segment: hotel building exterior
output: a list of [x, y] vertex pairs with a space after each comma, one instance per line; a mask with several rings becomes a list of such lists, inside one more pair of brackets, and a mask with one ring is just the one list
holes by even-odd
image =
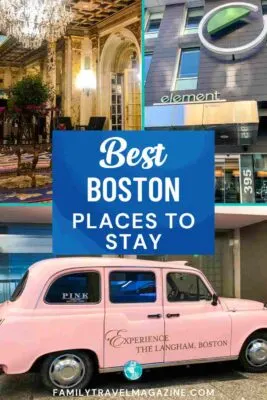
[[[266, 37], [258, 46], [250, 46], [259, 36], [264, 29], [264, 16], [267, 11], [266, 2], [258, 0], [248, 1], [248, 5], [257, 5], [257, 12], [239, 8], [236, 15], [229, 0], [190, 0], [146, 0], [145, 35], [145, 129], [181, 130], [186, 129], [211, 129], [215, 131], [216, 154], [215, 179], [215, 203], [259, 203], [263, 204], [267, 202], [267, 151], [267, 53]], [[230, 48], [234, 49], [244, 45], [245, 51], [226, 51]], [[225, 54], [219, 54], [214, 47], [221, 49], [226, 49]], [[202, 28], [200, 24], [206, 15], [207, 21]], [[224, 7], [225, 14], [219, 14], [219, 7]], [[231, 12], [234, 12], [234, 17], [224, 21]], [[204, 45], [201, 39], [201, 33], [208, 44]], [[213, 19], [207, 13], [214, 12]]]
[[[220, 295], [232, 297], [240, 297], [267, 301], [266, 281], [267, 209], [267, 54], [265, 15], [267, 11], [266, 2], [258, 0], [249, 0], [248, 4], [254, 11], [250, 11], [243, 6], [237, 10], [232, 10], [232, 0], [145, 0], [145, 129], [150, 130], [214, 130], [216, 150], [215, 163], [216, 236], [214, 256], [162, 256], [164, 260], [174, 259], [188, 259], [192, 265], [203, 270]], [[250, 47], [260, 35], [263, 39], [259, 45]], [[246, 49], [241, 52], [228, 50], [241, 46]], [[201, 24], [207, 17], [202, 29]], [[194, 179], [202, 179], [199, 175]]]

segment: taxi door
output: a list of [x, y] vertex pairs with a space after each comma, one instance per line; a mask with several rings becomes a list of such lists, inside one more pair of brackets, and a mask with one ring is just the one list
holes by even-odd
[[166, 342], [165, 343], [165, 362], [185, 361], [196, 360], [209, 360], [229, 357], [231, 349], [231, 319], [229, 313], [224, 309], [219, 300], [216, 305], [212, 305], [212, 296], [213, 292], [211, 288], [203, 275], [193, 270], [178, 270], [172, 269], [163, 269], [163, 283], [164, 293], [163, 298]]
[[105, 307], [104, 353], [104, 367], [107, 368], [124, 366], [127, 361], [136, 361], [142, 364], [163, 362], [164, 356], [164, 348], [160, 345], [164, 343], [164, 326], [162, 296], [162, 272], [160, 268], [125, 268], [120, 267], [116, 268], [105, 268], [105, 296], [106, 300]]

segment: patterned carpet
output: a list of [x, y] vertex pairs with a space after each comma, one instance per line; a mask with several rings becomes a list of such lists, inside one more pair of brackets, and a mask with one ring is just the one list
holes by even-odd
[[[0, 203], [7, 202], [5, 203], [35, 202], [50, 202], [52, 199], [52, 184], [51, 161], [51, 153], [46, 151], [41, 152], [38, 157], [38, 160], [34, 160], [34, 154], [30, 151], [26, 151], [21, 155], [20, 168], [18, 168], [18, 156], [14, 153], [4, 151], [0, 149]], [[34, 175], [32, 172], [32, 166], [35, 161], [36, 165], [34, 169]]]

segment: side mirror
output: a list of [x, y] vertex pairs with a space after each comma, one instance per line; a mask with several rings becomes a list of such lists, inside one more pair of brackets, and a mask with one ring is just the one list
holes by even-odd
[[214, 306], [217, 306], [218, 302], [218, 296], [215, 292], [212, 296], [212, 303], [210, 303]]

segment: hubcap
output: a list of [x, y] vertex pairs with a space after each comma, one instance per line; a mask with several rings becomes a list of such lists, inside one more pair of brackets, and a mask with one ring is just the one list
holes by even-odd
[[254, 367], [261, 367], [267, 364], [267, 341], [266, 341], [262, 339], [256, 339], [249, 343], [246, 350], [246, 358], [249, 364], [253, 366]]
[[49, 370], [49, 376], [51, 380], [54, 385], [60, 388], [71, 388], [75, 386], [81, 382], [85, 374], [85, 367], [84, 363], [81, 358], [75, 355], [71, 354], [66, 354], [56, 358], [52, 363]]

